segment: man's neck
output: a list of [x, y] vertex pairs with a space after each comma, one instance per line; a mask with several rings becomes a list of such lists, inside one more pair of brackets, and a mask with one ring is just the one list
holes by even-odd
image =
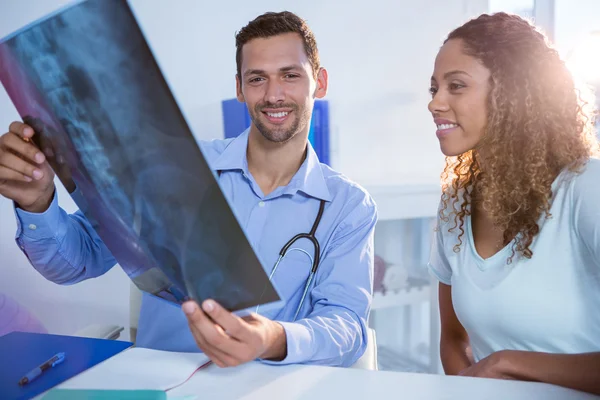
[[300, 168], [306, 157], [307, 145], [307, 134], [301, 132], [285, 143], [275, 143], [265, 139], [261, 133], [252, 125], [249, 134], [247, 152], [248, 167], [250, 172], [261, 189], [265, 196], [272, 192], [279, 187], [288, 185], [292, 178]]

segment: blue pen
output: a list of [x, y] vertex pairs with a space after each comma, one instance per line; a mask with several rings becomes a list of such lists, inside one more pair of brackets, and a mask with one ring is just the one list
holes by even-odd
[[31, 382], [38, 377], [45, 371], [58, 365], [64, 361], [66, 353], [62, 352], [57, 354], [39, 366], [32, 370], [28, 373], [19, 381], [19, 385], [23, 386], [24, 385]]

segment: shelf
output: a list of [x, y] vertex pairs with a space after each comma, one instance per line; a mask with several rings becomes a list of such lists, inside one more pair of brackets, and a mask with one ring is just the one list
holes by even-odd
[[419, 373], [429, 373], [431, 368], [427, 365], [426, 361], [415, 358], [392, 349], [386, 346], [378, 346], [377, 350], [378, 354], [378, 364], [379, 370], [384, 371], [408, 372]]
[[417, 218], [436, 217], [441, 194], [441, 189], [439, 185], [411, 185], [389, 186], [372, 186], [366, 185], [365, 189], [370, 193], [378, 207], [378, 216], [380, 221]]
[[372, 310], [394, 307], [417, 304], [430, 301], [430, 285], [423, 285], [419, 286], [410, 286], [406, 289], [395, 291], [390, 291], [385, 294], [378, 292], [374, 293], [372, 304]]

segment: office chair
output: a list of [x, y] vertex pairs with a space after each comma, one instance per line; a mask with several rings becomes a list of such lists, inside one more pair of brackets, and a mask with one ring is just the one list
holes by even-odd
[[[363, 355], [349, 368], [371, 370], [378, 370], [377, 357], [376, 335], [374, 329], [368, 327], [368, 342], [367, 347]], [[129, 306], [130, 326], [130, 341], [135, 343], [142, 300], [142, 293], [132, 281], [130, 284], [130, 302]], [[116, 325], [112, 326], [93, 325], [82, 330], [76, 333], [76, 336], [80, 336], [115, 340], [119, 337], [124, 328]]]

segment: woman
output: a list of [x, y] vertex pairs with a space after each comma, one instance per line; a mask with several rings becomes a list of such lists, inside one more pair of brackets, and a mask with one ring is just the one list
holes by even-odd
[[431, 83], [432, 99], [428, 107], [436, 123], [441, 150], [448, 157], [443, 177], [443, 192], [430, 265], [431, 272], [440, 280], [439, 299], [442, 326], [441, 357], [446, 374], [540, 381], [600, 394], [600, 163], [589, 103], [577, 89], [564, 63], [542, 34], [526, 21], [516, 16], [499, 13], [480, 16], [451, 32], [437, 56]]

